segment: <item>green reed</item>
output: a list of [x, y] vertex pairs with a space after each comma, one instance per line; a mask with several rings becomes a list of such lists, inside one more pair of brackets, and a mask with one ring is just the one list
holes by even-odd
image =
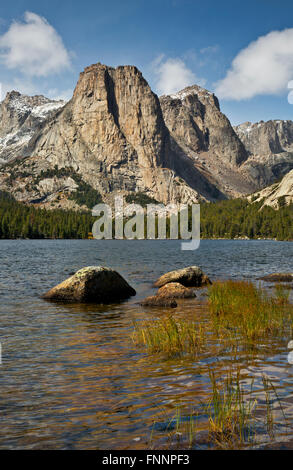
[[[277, 399], [285, 421], [286, 419], [281, 402], [271, 381], [266, 376], [262, 376], [263, 389], [262, 394], [265, 398], [265, 409], [257, 397], [261, 398], [259, 389], [254, 389], [254, 379], [250, 380], [250, 384], [245, 391], [242, 384], [242, 379], [239, 369], [236, 373], [232, 370], [228, 371], [226, 377], [216, 377], [215, 372], [210, 370], [209, 375], [211, 387], [211, 397], [204, 402], [199, 403], [200, 407], [186, 415], [182, 410], [181, 406], [176, 407], [174, 416], [167, 418], [167, 410], [161, 409], [161, 415], [166, 425], [165, 436], [171, 449], [178, 446], [182, 449], [198, 448], [202, 446], [223, 449], [240, 449], [256, 445], [256, 424], [261, 431], [257, 438], [260, 445], [259, 437], [262, 435], [264, 442], [268, 436], [271, 441], [274, 437], [275, 424], [273, 410], [273, 399]], [[159, 422], [157, 416], [151, 435], [151, 446], [154, 447], [155, 441], [155, 424]], [[207, 425], [199, 424], [201, 414], [205, 417]], [[197, 441], [201, 430], [201, 440]]]
[[292, 324], [293, 312], [293, 307], [288, 303], [288, 298], [284, 296], [284, 292], [279, 289], [276, 296], [269, 296], [265, 290], [256, 286], [251, 282], [243, 281], [225, 281], [223, 282], [215, 282], [209, 289], [209, 307], [212, 314], [212, 320], [214, 328], [221, 333], [240, 333], [246, 340], [254, 340], [271, 335], [280, 335]]
[[132, 337], [134, 342], [137, 344], [145, 345], [149, 353], [153, 354], [158, 353], [164, 353], [171, 356], [181, 355], [187, 353], [196, 355], [202, 351], [206, 343], [206, 332], [204, 326], [196, 322], [175, 318], [169, 315], [160, 319], [155, 319], [142, 322], [134, 322], [134, 332]]
[[[223, 383], [219, 383], [213, 371], [210, 371], [209, 374], [212, 387], [212, 396], [208, 404], [209, 424], [209, 438], [217, 447], [236, 448], [240, 448], [248, 443], [252, 443], [254, 439], [253, 413], [256, 406], [256, 400], [246, 400], [246, 395], [241, 385], [239, 370], [235, 377], [230, 371]], [[255, 381], [251, 380], [251, 393]]]

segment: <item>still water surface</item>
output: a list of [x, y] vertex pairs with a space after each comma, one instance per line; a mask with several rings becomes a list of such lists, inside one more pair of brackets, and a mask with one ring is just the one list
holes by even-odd
[[[207, 367], [213, 367], [218, 373], [236, 363], [241, 367], [248, 381], [255, 376], [257, 386], [261, 389], [260, 374], [265, 372], [274, 383], [287, 408], [287, 416], [293, 424], [293, 366], [288, 365], [286, 344], [290, 338], [261, 345], [255, 357], [239, 354], [235, 356], [224, 351], [221, 356], [215, 356], [212, 348], [199, 358], [164, 359], [150, 356], [132, 343], [133, 321], [150, 318], [163, 312], [140, 307], [136, 302], [153, 292], [152, 283], [160, 275], [170, 270], [193, 264], [199, 265], [213, 279], [253, 279], [272, 272], [293, 272], [293, 244], [288, 242], [254, 241], [203, 240], [198, 251], [180, 251], [180, 241], [118, 241], [16, 240], [0, 242], [0, 339], [2, 346], [2, 364], [0, 368], [1, 412], [0, 449], [128, 449], [149, 447], [154, 421], [169, 420], [179, 404], [186, 412], [210, 395]], [[97, 306], [52, 304], [40, 299], [40, 295], [82, 267], [91, 265], [104, 265], [118, 270], [137, 291], [137, 296], [119, 305]], [[204, 322], [208, 311], [202, 305], [204, 298], [199, 295], [197, 299], [183, 301], [176, 310], [176, 315], [186, 318], [201, 318]], [[164, 421], [158, 428], [158, 446], [164, 445]]]

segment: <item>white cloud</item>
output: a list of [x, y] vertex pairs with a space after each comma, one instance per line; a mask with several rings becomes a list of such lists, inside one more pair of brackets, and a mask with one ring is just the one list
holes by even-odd
[[203, 54], [214, 54], [218, 52], [219, 48], [219, 46], [218, 45], [214, 45], [212, 46], [208, 46], [201, 49], [200, 48], [200, 53]]
[[13, 90], [18, 91], [23, 94], [30, 95], [37, 94], [41, 94], [37, 92], [37, 87], [29, 80], [22, 80], [18, 78], [14, 77], [10, 82], [1, 82], [1, 100], [5, 98], [7, 92], [9, 92]]
[[219, 81], [216, 85], [216, 93], [220, 98], [237, 100], [248, 99], [258, 95], [269, 94], [273, 95], [278, 94], [286, 89], [288, 81], [293, 78], [293, 28], [280, 31], [273, 31], [263, 36], [252, 42], [244, 49], [240, 51], [234, 59], [230, 69], [227, 73], [225, 78]]
[[156, 87], [159, 94], [170, 94], [175, 93], [180, 90], [187, 86], [192, 85], [199, 81], [194, 73], [188, 68], [183, 60], [179, 58], [171, 58], [165, 59], [165, 55], [161, 55], [152, 63], [152, 68], [155, 75]]
[[10, 26], [7, 32], [0, 36], [0, 59], [8, 69], [15, 69], [29, 76], [45, 76], [62, 71], [70, 66], [70, 58], [61, 38], [53, 27], [48, 23], [46, 19], [32, 12], [26, 12], [24, 16], [24, 22], [13, 22]]

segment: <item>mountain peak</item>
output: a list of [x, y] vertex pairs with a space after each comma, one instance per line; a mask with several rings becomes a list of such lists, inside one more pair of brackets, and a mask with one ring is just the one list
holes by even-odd
[[206, 97], [212, 96], [214, 94], [212, 93], [206, 89], [198, 85], [194, 84], [195, 85], [188, 86], [174, 94], [169, 95], [175, 99], [185, 99], [187, 96], [192, 95], [206, 95]]
[[48, 98], [43, 95], [36, 95], [32, 96], [26, 95], [14, 90], [7, 92], [6, 96], [2, 103], [4, 106], [8, 106], [9, 108], [14, 110], [20, 113], [32, 112], [34, 109], [39, 108], [45, 105], [49, 105], [50, 110], [55, 108], [57, 109], [60, 107], [65, 105], [65, 101], [61, 100], [55, 100]]
[[178, 100], [185, 104], [191, 101], [199, 100], [203, 104], [211, 104], [212, 106], [216, 106], [219, 111], [220, 109], [219, 102], [217, 97], [213, 93], [206, 89], [198, 85], [194, 84], [183, 89], [175, 93], [167, 95], [162, 95], [159, 99], [163, 101], [166, 100]]
[[8, 101], [20, 96], [21, 96], [21, 93], [15, 90], [13, 90], [6, 93], [5, 101], [6, 100]]

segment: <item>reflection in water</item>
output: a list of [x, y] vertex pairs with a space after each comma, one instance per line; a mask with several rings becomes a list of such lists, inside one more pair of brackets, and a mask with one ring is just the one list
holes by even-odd
[[[293, 371], [287, 361], [289, 337], [279, 341], [266, 341], [254, 351], [219, 347], [215, 339], [210, 335], [208, 350], [197, 358], [164, 359], [147, 355], [130, 341], [134, 320], [140, 321], [162, 314], [161, 310], [144, 309], [137, 304], [138, 300], [152, 293], [152, 283], [162, 273], [172, 269], [193, 264], [200, 265], [211, 278], [255, 278], [271, 272], [292, 271], [292, 244], [286, 242], [236, 241], [203, 241], [199, 250], [194, 252], [180, 252], [180, 242], [139, 242], [51, 241], [1, 241], [0, 304], [1, 317], [0, 330], [3, 360], [0, 370], [2, 424], [0, 431], [0, 448], [53, 449], [120, 449], [148, 447], [154, 420], [162, 421], [162, 411], [171, 419], [178, 404], [188, 413], [210, 397], [209, 366], [220, 375], [232, 367], [240, 367], [249, 388], [250, 378], [255, 377], [255, 386], [262, 393], [261, 373], [265, 372], [273, 382], [291, 417]], [[100, 264], [116, 268], [138, 292], [137, 296], [120, 305], [97, 306], [93, 305], [62, 305], [43, 301], [38, 296], [82, 266]], [[200, 295], [194, 300], [182, 301], [174, 313], [184, 318], [196, 318], [206, 322], [209, 314], [203, 305], [204, 297]], [[158, 430], [159, 437], [164, 437], [164, 430]]]

